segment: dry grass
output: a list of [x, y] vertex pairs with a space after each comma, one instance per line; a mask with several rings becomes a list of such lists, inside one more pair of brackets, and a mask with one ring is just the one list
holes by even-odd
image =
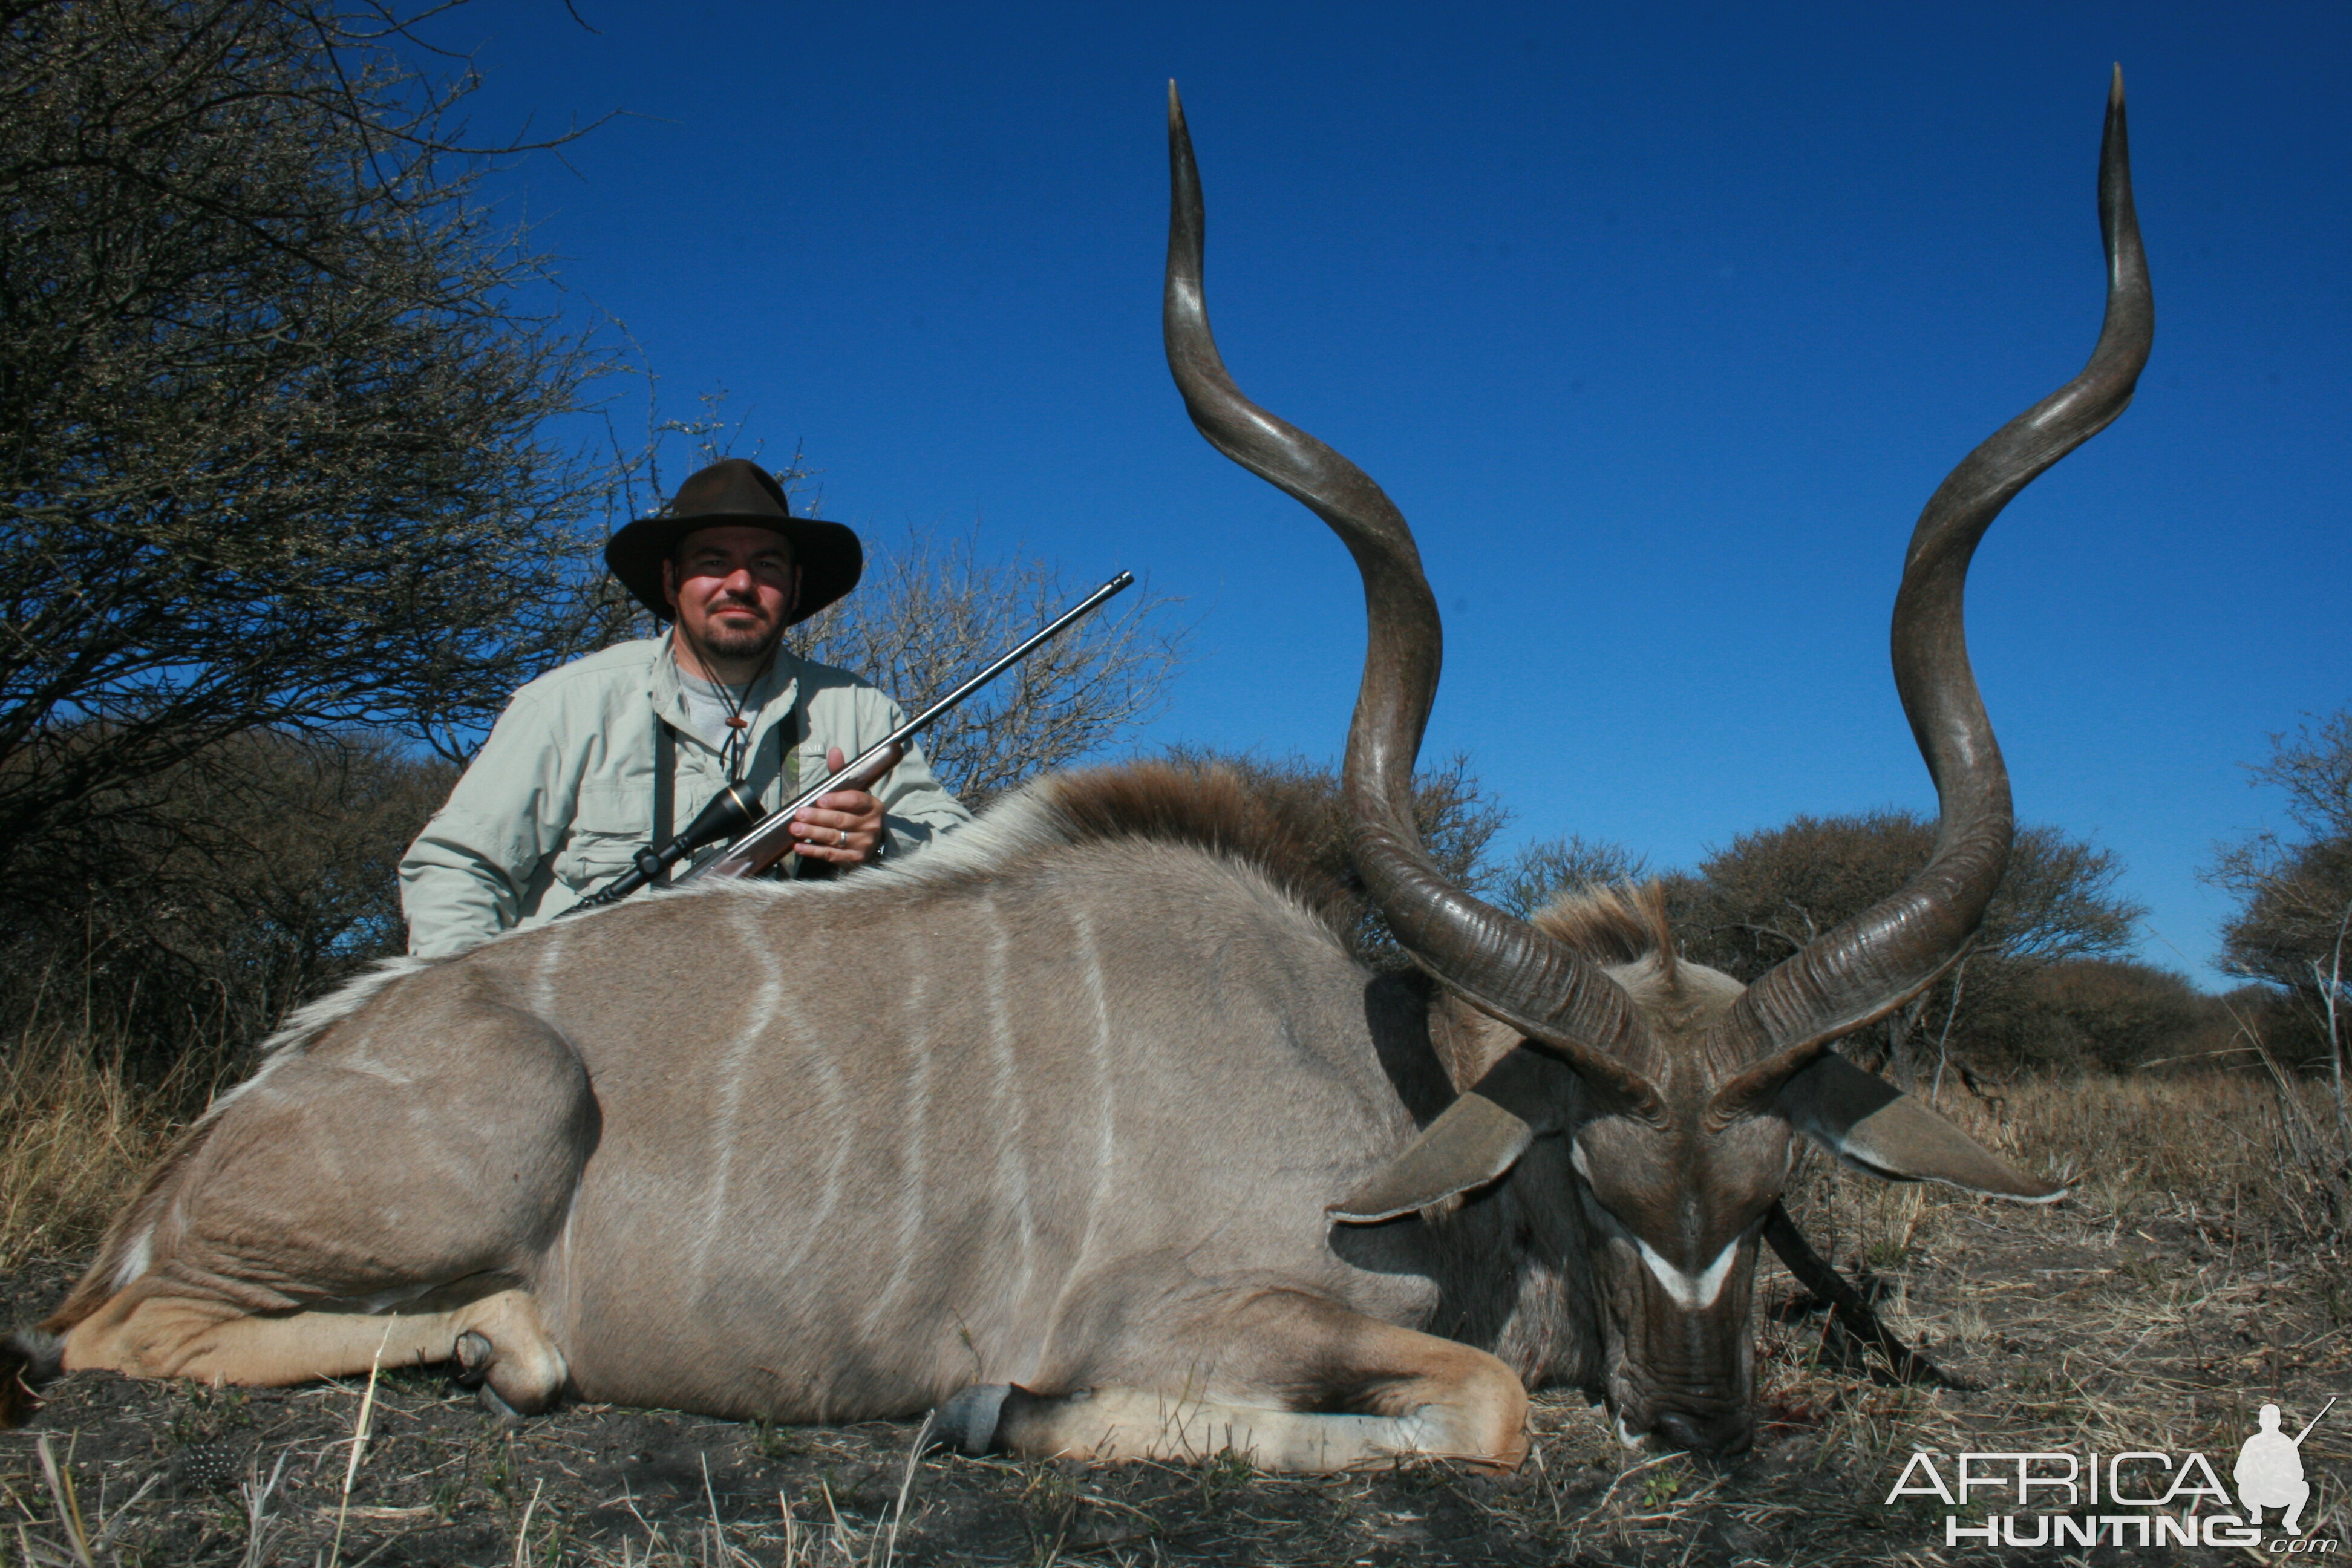
[[[1946, 1560], [1939, 1508], [1883, 1500], [1911, 1451], [2201, 1450], [2223, 1474], [2264, 1398], [2306, 1420], [2329, 1393], [2352, 1391], [2352, 1308], [2341, 1219], [2344, 1172], [2326, 1089], [2243, 1076], [2018, 1085], [2001, 1105], [1948, 1096], [1941, 1109], [1985, 1142], [2076, 1184], [2064, 1204], [2030, 1209], [1860, 1179], [1809, 1156], [1790, 1205], [1818, 1247], [1874, 1286], [1891, 1327], [1973, 1387], [1897, 1386], [1791, 1301], [1794, 1286], [1769, 1264], [1759, 1273], [1758, 1395], [1766, 1424], [1756, 1455], [1734, 1466], [1621, 1449], [1605, 1414], [1566, 1391], [1538, 1399], [1531, 1464], [1499, 1481], [1436, 1465], [1339, 1478], [1265, 1478], [1224, 1455], [1199, 1467], [1132, 1466], [1114, 1470], [919, 1454], [909, 1425], [780, 1429], [592, 1406], [501, 1429], [425, 1372], [289, 1391], [217, 1391], [75, 1378], [40, 1423], [53, 1456], [42, 1463], [34, 1432], [0, 1438], [0, 1544], [36, 1563], [360, 1564], [367, 1561], [628, 1568], [892, 1568], [900, 1563], [1922, 1563]], [[38, 1238], [89, 1234], [167, 1131], [103, 1072], [52, 1058], [10, 1064], [4, 1112], [31, 1108], [52, 1152], [0, 1163], [1, 1245], [18, 1257]], [[2347, 1485], [2352, 1421], [2331, 1416], [2306, 1442], [2310, 1534], [2352, 1535]], [[79, 1136], [104, 1152], [103, 1174], [68, 1154]], [[208, 1491], [192, 1480], [201, 1463], [231, 1471]]]
[[[2345, 1194], [2351, 1178], [2328, 1086], [2240, 1075], [2023, 1084], [2001, 1104], [1965, 1100], [1938, 1107], [1982, 1142], [2074, 1184], [2064, 1203], [2042, 1211], [2007, 1207], [1926, 1188], [1834, 1178], [1814, 1159], [1790, 1207], [1817, 1244], [1885, 1290], [1880, 1310], [1897, 1334], [1980, 1386], [1971, 1393], [1858, 1384], [1813, 1324], [1764, 1324], [1759, 1389], [1762, 1401], [1821, 1416], [1789, 1452], [1853, 1478], [1858, 1525], [1886, 1521], [1881, 1500], [1910, 1452], [2194, 1450], [2209, 1454], [2223, 1477], [2265, 1399], [2308, 1416], [2352, 1381], [2352, 1289], [2346, 1277]], [[2304, 1447], [2319, 1535], [2345, 1534], [2349, 1424], [2329, 1423]]]
[[[1937, 1109], [1979, 1141], [2029, 1167], [2071, 1183], [2066, 1209], [2118, 1223], [2137, 1214], [2179, 1213], [2205, 1225], [2221, 1218], [2262, 1227], [2284, 1240], [2323, 1245], [2345, 1240], [2344, 1205], [2352, 1155], [2338, 1132], [2331, 1089], [2326, 1083], [2238, 1074], [2023, 1081], [1997, 1101], [1951, 1090], [1934, 1100]], [[1909, 1245], [1906, 1233], [1932, 1206], [1964, 1202], [1928, 1189], [1828, 1179], [1826, 1163], [1816, 1160], [1789, 1205], [1810, 1231], [1852, 1224], [1866, 1229], [1870, 1247], [1896, 1257]]]
[[0, 1126], [8, 1130], [0, 1146], [0, 1272], [12, 1271], [34, 1256], [52, 1256], [89, 1248], [148, 1168], [169, 1146], [186, 1102], [185, 1074], [156, 1089], [135, 1086], [121, 1069], [120, 1053], [107, 1049], [80, 1030], [60, 1025], [29, 1029], [0, 1047]]

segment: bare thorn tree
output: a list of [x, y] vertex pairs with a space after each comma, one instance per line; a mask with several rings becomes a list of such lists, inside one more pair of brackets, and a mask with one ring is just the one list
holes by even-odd
[[[1169, 624], [1169, 602], [1139, 587], [1049, 642], [922, 737], [925, 751], [944, 783], [975, 808], [1041, 772], [1094, 755], [1157, 712], [1168, 680], [1181, 661], [1188, 628]], [[1082, 592], [1044, 562], [1022, 553], [994, 559], [982, 553], [973, 531], [945, 538], [910, 530], [887, 550], [870, 551], [866, 576], [858, 590], [795, 632], [795, 652], [858, 673], [917, 712], [1081, 597]]]

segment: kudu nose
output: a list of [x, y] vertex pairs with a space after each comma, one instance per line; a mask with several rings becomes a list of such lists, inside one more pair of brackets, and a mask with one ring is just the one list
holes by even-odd
[[1753, 1445], [1753, 1425], [1747, 1413], [1738, 1411], [1699, 1415], [1668, 1409], [1658, 1413], [1654, 1419], [1654, 1435], [1668, 1447], [1716, 1457], [1731, 1457], [1744, 1453]]

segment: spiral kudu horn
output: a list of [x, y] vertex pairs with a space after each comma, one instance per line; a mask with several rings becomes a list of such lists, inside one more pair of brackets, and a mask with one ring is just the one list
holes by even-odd
[[2101, 157], [2097, 199], [2109, 278], [2105, 321], [2094, 353], [2081, 374], [1988, 438], [1950, 473], [1927, 503], [1910, 542], [1892, 623], [1892, 657], [1898, 694], [1939, 795], [1938, 837], [1928, 864], [1893, 896], [1829, 931], [1767, 973], [1741, 997], [1725, 1025], [1752, 1064], [1717, 1091], [1713, 1112], [1726, 1119], [1759, 1104], [1832, 1040], [1885, 1015], [1919, 993], [1961, 954], [2001, 879], [2014, 832], [2007, 773], [1968, 658], [1963, 625], [1964, 580], [1976, 546], [1993, 519], [2028, 483], [2116, 419], [2127, 405], [2153, 342], [2154, 303], [2131, 194], [2122, 73], [2117, 66], [2112, 80]]
[[1422, 965], [1476, 1006], [1568, 1058], [1589, 1081], [1639, 1109], [1655, 1105], [1656, 1091], [1621, 1055], [1640, 1028], [1625, 994], [1601, 969], [1526, 923], [1477, 900], [1449, 881], [1426, 855], [1412, 816], [1412, 768], [1436, 688], [1443, 644], [1438, 616], [1409, 527], [1380, 487], [1345, 457], [1251, 402], [1231, 380], [1212, 336], [1202, 289], [1204, 216], [1198, 174], [1180, 100], [1171, 81], [1168, 104], [1172, 209], [1162, 312], [1170, 367], [1195, 426], [1217, 450], [1297, 500], [1325, 521], [1351, 552], [1363, 579], [1368, 616], [1367, 656], [1343, 767], [1343, 788], [1359, 871], [1403, 948]]

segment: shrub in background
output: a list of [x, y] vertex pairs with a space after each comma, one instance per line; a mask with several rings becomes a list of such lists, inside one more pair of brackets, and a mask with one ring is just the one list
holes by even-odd
[[2261, 984], [2283, 1005], [2270, 1009], [2272, 1047], [2284, 1058], [2339, 1070], [2352, 1047], [2352, 709], [2306, 721], [2295, 732], [2273, 736], [2271, 760], [2249, 768], [2252, 784], [2282, 791], [2292, 829], [2261, 833], [2238, 845], [2220, 847], [2207, 879], [2239, 897], [2242, 908], [2224, 928], [2223, 969]]
[[274, 1027], [288, 1009], [405, 945], [394, 868], [412, 836], [447, 794], [453, 765], [416, 756], [379, 736], [260, 731], [235, 735], [150, 776], [119, 782], [88, 804], [85, 825], [65, 852], [22, 864], [0, 887], [0, 1017], [15, 1034], [61, 1023], [82, 1030], [144, 1080], [157, 1080], [194, 1054], [221, 1069]]

